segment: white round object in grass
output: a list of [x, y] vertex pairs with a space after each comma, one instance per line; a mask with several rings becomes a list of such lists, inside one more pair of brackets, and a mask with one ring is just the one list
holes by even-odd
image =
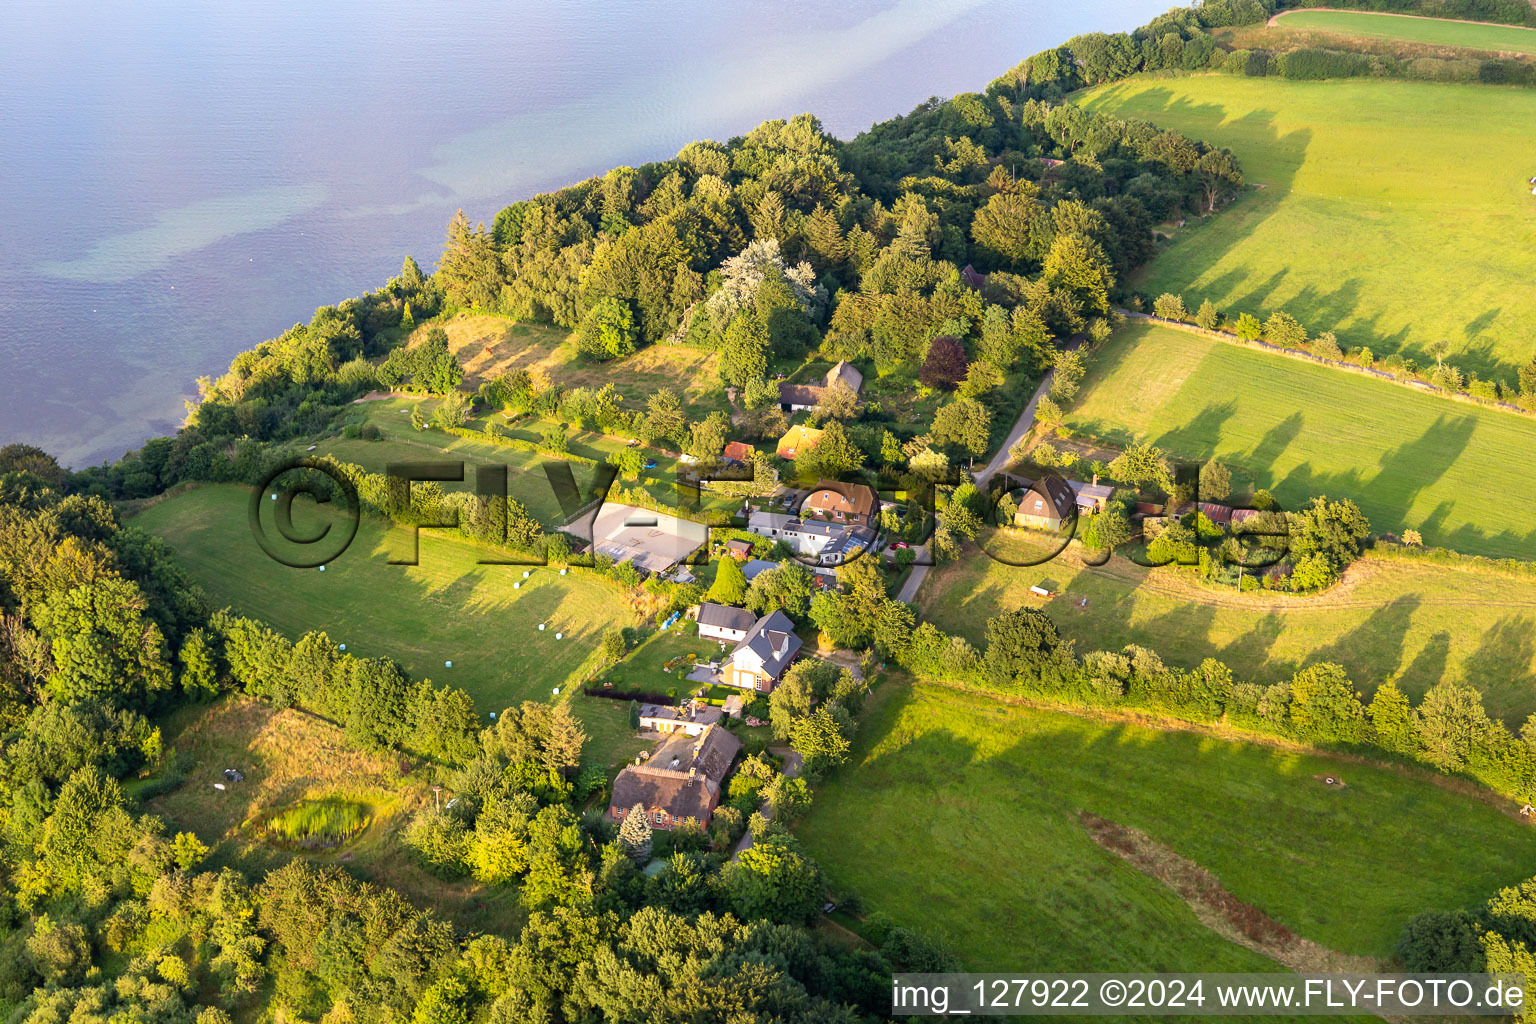
[[322, 565], [318, 567], [319, 571], [323, 572], [326, 570], [326, 566]]
[[547, 625], [541, 622], [537, 627], [539, 631], [545, 631]]
[[344, 651], [347, 649], [346, 644], [342, 643], [343, 644], [339, 644], [339, 650]]
[[531, 571], [526, 570], [522, 573], [522, 577], [525, 579], [529, 578], [531, 574]]
[[552, 694], [558, 696], [560, 693], [560, 687], [554, 687], [552, 690]]
[[452, 668], [453, 664], [451, 660], [445, 662], [445, 668]]
[[560, 571], [560, 575], [564, 577], [567, 573], [567, 569], [563, 567]]
[[279, 498], [276, 494], [272, 494], [274, 495], [271, 495], [270, 500], [275, 501]]
[[555, 635], [555, 639], [559, 640], [563, 639], [563, 632], [557, 632]]
[[514, 589], [520, 589], [521, 585], [521, 581], [514, 581]]

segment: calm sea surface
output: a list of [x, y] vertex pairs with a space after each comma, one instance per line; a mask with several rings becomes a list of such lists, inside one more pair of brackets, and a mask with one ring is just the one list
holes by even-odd
[[810, 110], [844, 139], [933, 95], [977, 89], [1022, 58], [1081, 31], [1129, 29], [1165, 8], [1169, 0], [1090, 0], [1020, 3], [950, 0], [705, 2], [411, 0], [9, 0], [0, 47], [0, 441], [29, 440], [78, 467], [108, 459], [179, 424], [198, 375], [221, 373], [233, 355], [307, 317], [315, 306], [363, 292], [395, 273], [407, 252], [430, 268], [455, 207], [488, 222], [505, 203], [603, 170], [671, 156], [689, 139], [738, 135], [762, 120]]

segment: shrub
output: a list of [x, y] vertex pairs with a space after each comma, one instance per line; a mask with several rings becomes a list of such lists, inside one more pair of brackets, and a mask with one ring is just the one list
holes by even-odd
[[1305, 328], [1292, 316], [1282, 311], [1273, 312], [1264, 324], [1263, 333], [1264, 339], [1271, 344], [1288, 348], [1298, 348], [1305, 344], [1307, 337]]
[[1155, 300], [1153, 307], [1155, 316], [1167, 320], [1182, 321], [1188, 318], [1188, 313], [1181, 296], [1171, 293], [1164, 293]]
[[1263, 333], [1263, 324], [1254, 316], [1244, 312], [1238, 318], [1234, 326], [1234, 331], [1239, 338], [1248, 341], [1254, 341], [1259, 339]]
[[1351, 77], [1369, 74], [1372, 66], [1370, 58], [1360, 54], [1336, 50], [1303, 48], [1280, 54], [1274, 59], [1274, 69], [1276, 73], [1290, 79], [1306, 80]]
[[1320, 358], [1337, 361], [1344, 356], [1335, 334], [1330, 331], [1325, 331], [1312, 340], [1310, 347], [1312, 354]]
[[370, 441], [379, 441], [382, 437], [382, 433], [377, 425], [371, 424], [366, 424], [361, 431], [361, 438]]
[[1223, 317], [1220, 312], [1209, 299], [1205, 299], [1193, 318], [1196, 325], [1206, 330], [1214, 330], [1218, 328]]

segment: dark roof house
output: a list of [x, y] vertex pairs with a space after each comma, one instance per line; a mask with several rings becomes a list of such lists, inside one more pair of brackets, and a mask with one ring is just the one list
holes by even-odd
[[759, 665], [759, 672], [771, 679], [776, 679], [800, 651], [803, 642], [795, 631], [794, 623], [783, 610], [777, 610], [757, 621], [731, 653], [732, 661], [739, 661], [746, 657]]
[[707, 825], [720, 798], [723, 781], [742, 745], [737, 737], [717, 724], [710, 724], [697, 737], [676, 731], [656, 751], [646, 763], [625, 766], [614, 782], [609, 814], [616, 819], [624, 818], [637, 803], [643, 806], [654, 825], [668, 829], [694, 818], [702, 827]]
[[1032, 484], [1020, 500], [1015, 517], [1016, 525], [1046, 525], [1053, 529], [1076, 511], [1076, 495], [1066, 481], [1054, 476]]
[[749, 583], [759, 575], [766, 571], [779, 568], [781, 563], [762, 559], [751, 559], [742, 566], [743, 575]]
[[756, 617], [750, 612], [744, 609], [711, 602], [703, 602], [699, 607], [697, 621], [700, 636], [733, 641], [738, 641], [745, 637], [756, 621]]

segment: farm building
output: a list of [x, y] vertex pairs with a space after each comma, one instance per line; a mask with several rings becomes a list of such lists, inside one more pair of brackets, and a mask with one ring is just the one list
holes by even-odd
[[652, 826], [669, 830], [691, 820], [706, 828], [720, 799], [724, 779], [741, 748], [741, 741], [718, 724], [710, 724], [695, 736], [676, 731], [661, 745], [647, 762], [628, 765], [620, 772], [614, 783], [609, 813], [612, 820], [621, 821], [637, 804], [643, 806]]
[[842, 563], [857, 550], [873, 548], [877, 539], [874, 531], [865, 526], [851, 523], [845, 524], [811, 518], [807, 519], [788, 513], [755, 512], [748, 519], [748, 530], [770, 539], [784, 542], [799, 555], [816, 559], [821, 565], [836, 565]]
[[705, 601], [699, 607], [697, 618], [699, 637], [717, 639], [734, 643], [743, 640], [756, 621], [756, 616], [744, 609]]
[[593, 550], [621, 562], [628, 561], [647, 574], [664, 573], [685, 560], [708, 541], [708, 526], [672, 515], [628, 505], [606, 502], [574, 523], [569, 530], [577, 536], [591, 536]]
[[664, 733], [680, 733], [692, 736], [701, 735], [709, 726], [719, 723], [725, 715], [721, 709], [695, 700], [691, 700], [678, 707], [650, 704], [642, 704], [639, 710], [639, 725], [642, 730], [652, 730]]
[[1233, 509], [1225, 505], [1208, 502], [1200, 502], [1197, 507], [1200, 513], [1204, 515], [1214, 523], [1220, 525], [1227, 525], [1232, 521]]
[[779, 390], [779, 403], [784, 412], [807, 411], [816, 407], [820, 402], [825, 388], [840, 380], [848, 385], [856, 395], [861, 391], [863, 380], [862, 373], [845, 360], [839, 362], [830, 369], [820, 385], [781, 384]]
[[1086, 514], [1103, 510], [1113, 495], [1113, 488], [1107, 485], [1099, 484], [1097, 474], [1090, 483], [1069, 480], [1067, 482], [1074, 492], [1076, 506], [1080, 514]]

